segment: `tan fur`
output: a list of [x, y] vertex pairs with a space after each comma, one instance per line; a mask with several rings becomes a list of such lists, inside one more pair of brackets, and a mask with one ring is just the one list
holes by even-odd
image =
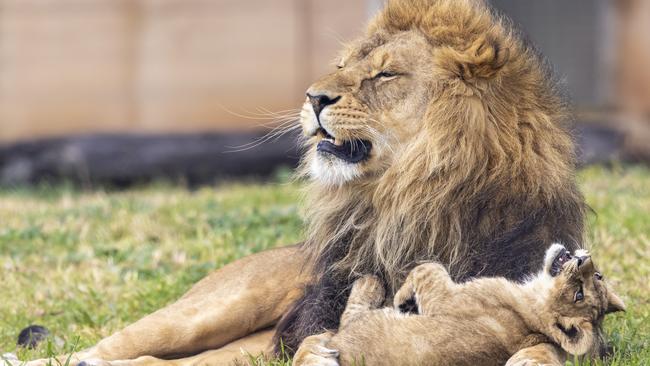
[[[582, 356], [598, 345], [596, 328], [607, 312], [625, 310], [622, 302], [607, 286], [603, 280], [596, 278], [594, 265], [587, 253], [583, 253], [564, 264], [560, 273], [552, 278], [550, 274], [550, 262], [537, 276], [522, 284], [512, 282], [502, 278], [483, 278], [460, 284], [453, 282], [443, 266], [433, 263], [420, 265], [411, 272], [394, 298], [394, 308], [376, 309], [384, 297], [383, 287], [376, 278], [368, 276], [356, 281], [342, 320], [339, 332], [320, 343], [321, 349], [337, 352], [340, 365], [366, 364], [371, 365], [502, 365], [508, 362], [513, 365], [534, 360], [540, 364], [564, 365], [565, 352]], [[415, 295], [420, 315], [408, 315], [399, 312], [398, 306]], [[294, 361], [294, 366], [322, 364], [302, 356]], [[581, 287], [585, 298], [576, 302], [574, 297]], [[554, 258], [559, 249], [556, 245], [550, 249]], [[574, 330], [569, 336], [564, 330]]]

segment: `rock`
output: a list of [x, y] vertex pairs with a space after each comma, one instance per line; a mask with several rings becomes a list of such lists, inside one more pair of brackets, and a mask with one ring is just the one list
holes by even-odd
[[17, 344], [18, 346], [32, 349], [36, 347], [39, 343], [46, 339], [50, 334], [49, 330], [43, 326], [37, 325], [30, 325], [21, 331], [18, 337]]

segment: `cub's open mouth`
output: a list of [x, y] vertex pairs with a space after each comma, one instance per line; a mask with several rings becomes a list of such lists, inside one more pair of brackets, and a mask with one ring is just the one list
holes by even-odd
[[553, 261], [550, 272], [553, 277], [557, 276], [561, 271], [564, 265], [565, 264], [572, 259], [571, 255], [567, 250], [563, 248], [557, 255]]
[[360, 162], [368, 158], [372, 147], [371, 142], [366, 140], [340, 141], [332, 136], [323, 129], [319, 129], [318, 134], [323, 137], [317, 145], [317, 151], [323, 153], [330, 154], [344, 161], [352, 164]]

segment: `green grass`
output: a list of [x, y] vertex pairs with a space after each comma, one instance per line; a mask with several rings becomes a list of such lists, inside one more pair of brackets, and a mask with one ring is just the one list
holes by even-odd
[[[196, 281], [210, 271], [243, 256], [272, 247], [299, 241], [302, 235], [299, 213], [299, 189], [298, 185], [279, 182], [267, 185], [232, 184], [192, 191], [168, 185], [153, 185], [123, 192], [79, 191], [67, 187], [9, 190], [0, 190], [0, 352], [16, 352], [26, 358], [71, 351], [73, 347], [84, 348], [146, 314], [176, 299]], [[597, 214], [590, 216], [588, 237], [597, 263], [627, 303], [628, 312], [608, 317], [606, 330], [616, 350], [608, 365], [650, 365], [650, 192], [650, 169], [638, 167], [617, 167], [610, 169], [595, 167], [580, 172], [580, 182], [589, 204]], [[15, 344], [17, 333], [26, 326], [35, 323], [47, 326], [58, 339], [33, 351], [17, 350]]]

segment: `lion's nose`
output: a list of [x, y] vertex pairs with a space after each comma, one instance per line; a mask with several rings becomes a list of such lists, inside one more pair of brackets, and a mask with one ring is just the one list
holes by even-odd
[[321, 112], [326, 106], [334, 104], [342, 98], [339, 96], [333, 98], [329, 96], [324, 94], [312, 95], [309, 93], [306, 94], [311, 104], [315, 114], [318, 119]]

